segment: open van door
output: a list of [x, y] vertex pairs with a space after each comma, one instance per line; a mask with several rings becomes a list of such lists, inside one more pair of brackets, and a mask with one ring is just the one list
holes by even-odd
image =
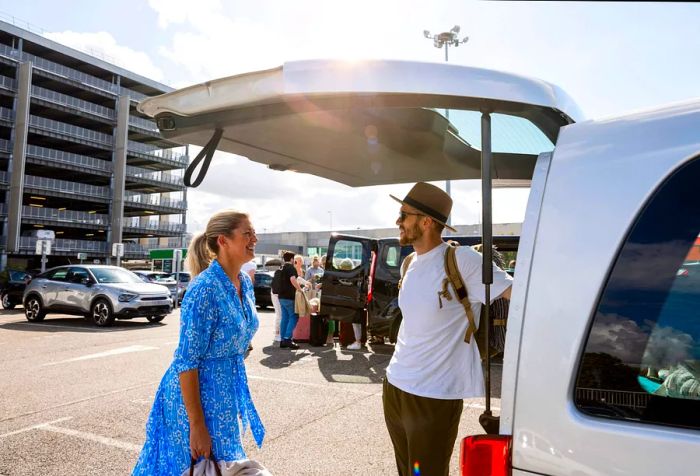
[[376, 241], [368, 238], [347, 235], [333, 234], [330, 239], [322, 281], [321, 304], [321, 314], [335, 320], [347, 322], [352, 322], [357, 313], [364, 312], [367, 304], [367, 296], [369, 288], [369, 279], [372, 256], [376, 249]]

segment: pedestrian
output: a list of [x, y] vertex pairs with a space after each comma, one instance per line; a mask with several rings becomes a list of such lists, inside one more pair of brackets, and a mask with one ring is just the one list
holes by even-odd
[[319, 256], [315, 255], [312, 259], [312, 265], [307, 269], [304, 277], [308, 281], [313, 282], [315, 277], [323, 274], [324, 270], [320, 265], [320, 260]]
[[281, 273], [280, 289], [278, 294], [282, 316], [280, 326], [280, 333], [281, 337], [280, 346], [282, 348], [299, 349], [298, 345], [292, 341], [292, 336], [298, 320], [298, 316], [294, 311], [296, 291], [302, 291], [301, 287], [298, 281], [298, 271], [292, 263], [295, 254], [291, 252], [284, 252], [283, 257], [284, 264]]
[[254, 260], [250, 260], [242, 265], [241, 267], [241, 271], [247, 274], [250, 278], [252, 283], [254, 284], [255, 282], [255, 273], [257, 269], [257, 264]]
[[[403, 315], [394, 352], [387, 369], [383, 387], [383, 404], [385, 420], [393, 445], [398, 473], [403, 476], [418, 474], [435, 476], [448, 475], [450, 459], [457, 433], [464, 399], [484, 396], [484, 382], [479, 352], [474, 335], [465, 343], [468, 320], [463, 306], [452, 290], [452, 297], [447, 300], [443, 286], [445, 278], [445, 255], [448, 245], [440, 238], [444, 227], [456, 231], [446, 223], [452, 208], [452, 199], [444, 191], [430, 184], [419, 182], [409, 192], [403, 200], [390, 196], [401, 204], [398, 220], [401, 246], [412, 245], [416, 253], [403, 274], [399, 294], [399, 306]], [[469, 247], [457, 247], [456, 252], [457, 266], [464, 282], [477, 325], [481, 307], [485, 299], [485, 288], [482, 282], [482, 257]], [[494, 265], [492, 296], [509, 298], [512, 278]]]
[[243, 357], [259, 325], [255, 307], [253, 287], [248, 275], [240, 271], [242, 265], [253, 257], [257, 237], [247, 214], [226, 209], [212, 216], [204, 232], [194, 238], [188, 249], [187, 266], [194, 278], [190, 283], [181, 308], [179, 342], [172, 362], [161, 381], [146, 426], [146, 439], [132, 475], [180, 475], [189, 468], [191, 459], [214, 455], [215, 460], [230, 462], [247, 458], [240, 437], [248, 426], [259, 448], [262, 444], [265, 430], [254, 405], [248, 386]]

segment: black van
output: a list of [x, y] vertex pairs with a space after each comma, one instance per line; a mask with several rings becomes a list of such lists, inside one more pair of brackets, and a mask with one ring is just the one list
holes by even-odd
[[[363, 312], [367, 313], [368, 332], [373, 336], [389, 337], [390, 342], [395, 343], [401, 319], [401, 313], [398, 306], [398, 284], [400, 277], [400, 267], [404, 258], [413, 251], [412, 246], [400, 246], [398, 238], [382, 238], [378, 239], [334, 233], [330, 239], [322, 282], [321, 313], [328, 318], [351, 323], [355, 315]], [[493, 241], [498, 250], [510, 259], [515, 259], [520, 236], [494, 236]], [[470, 246], [481, 243], [481, 236], [446, 236], [445, 239], [458, 242], [462, 246]]]

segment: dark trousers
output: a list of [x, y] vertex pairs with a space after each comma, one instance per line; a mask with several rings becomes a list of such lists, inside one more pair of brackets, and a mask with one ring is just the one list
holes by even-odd
[[450, 460], [457, 434], [459, 422], [463, 406], [463, 400], [446, 400], [422, 397], [405, 392], [393, 386], [385, 379], [383, 385], [383, 405], [385, 421], [393, 444], [398, 474], [402, 476], [448, 476]]

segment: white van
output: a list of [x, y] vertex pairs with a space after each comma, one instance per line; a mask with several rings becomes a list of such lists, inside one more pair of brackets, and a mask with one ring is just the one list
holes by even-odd
[[559, 89], [545, 82], [509, 74], [453, 65], [385, 61], [355, 62], [309, 61], [209, 82], [144, 101], [139, 108], [156, 119], [164, 136], [206, 147], [197, 162], [210, 160], [215, 149], [236, 153], [276, 169], [310, 173], [352, 186], [475, 178], [484, 177], [484, 239], [489, 240], [491, 185], [530, 185], [531, 190], [519, 245], [505, 350], [498, 434], [464, 438], [462, 460], [462, 474], [569, 475], [670, 475], [695, 473], [700, 441], [700, 275], [690, 271], [700, 258], [700, 99], [618, 118], [582, 122], [575, 104]]

